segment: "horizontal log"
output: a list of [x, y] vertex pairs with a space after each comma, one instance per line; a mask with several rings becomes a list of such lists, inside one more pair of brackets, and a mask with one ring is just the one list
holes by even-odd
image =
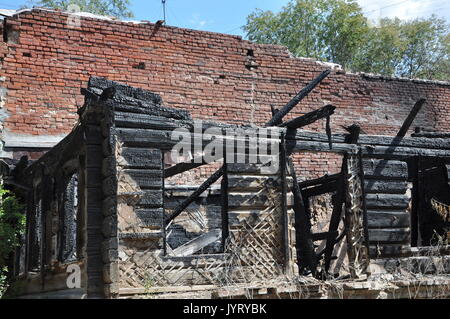
[[143, 207], [150, 208], [159, 208], [163, 206], [163, 191], [161, 190], [146, 190], [141, 193], [139, 202], [138, 203], [139, 206], [145, 208]]
[[126, 175], [130, 177], [141, 189], [150, 189], [148, 188], [157, 189], [162, 188], [163, 183], [162, 178], [162, 170], [138, 169], [125, 169], [119, 172], [119, 180], [121, 180], [120, 175]]
[[[278, 206], [279, 204], [280, 198], [269, 198], [268, 194], [254, 193], [228, 193], [228, 208], [247, 208], [251, 207], [255, 208], [262, 207]], [[292, 207], [293, 203], [293, 193], [288, 193], [287, 196], [287, 205]]]
[[424, 132], [420, 133], [415, 133], [411, 134], [412, 137], [431, 138], [440, 138], [449, 139], [450, 137], [450, 132], [445, 132], [447, 133], [441, 132]]
[[[210, 132], [202, 134], [200, 133], [185, 132], [183, 143], [179, 142], [183, 140], [176, 134], [171, 131], [164, 131], [152, 129], [124, 128], [116, 128], [116, 132], [120, 142], [123, 142], [128, 147], [143, 147], [156, 148], [166, 150], [170, 150], [177, 144], [184, 146], [188, 149], [193, 149], [194, 145], [194, 141], [202, 141], [203, 147], [211, 143], [212, 139], [217, 138], [222, 140], [224, 147], [229, 140], [235, 152], [238, 146], [243, 145], [243, 146], [247, 152], [250, 148], [256, 150], [258, 146], [254, 141], [257, 135], [257, 129], [250, 129], [255, 135], [249, 138], [249, 135], [226, 135], [223, 133], [217, 132]], [[259, 145], [269, 145], [279, 143], [279, 135], [275, 134], [273, 137], [264, 135], [259, 139]], [[242, 151], [239, 147], [239, 151], [242, 152]]]
[[[265, 187], [281, 188], [281, 178], [276, 175], [268, 176], [260, 175], [262, 176], [234, 175], [228, 175], [228, 189], [232, 191], [240, 190], [249, 191], [262, 189]], [[287, 178], [289, 183], [289, 181], [292, 185], [292, 178]]]
[[135, 168], [158, 169], [162, 169], [162, 155], [160, 149], [134, 148], [124, 147], [121, 152], [119, 158], [117, 159], [118, 165], [122, 166], [125, 168]]
[[193, 123], [189, 121], [175, 120], [170, 118], [159, 116], [153, 116], [148, 114], [124, 112], [116, 111], [114, 114], [114, 119], [116, 127], [129, 128], [146, 128], [171, 131], [175, 129], [183, 127], [191, 130], [193, 126]]
[[338, 174], [326, 175], [325, 176], [315, 179], [311, 180], [307, 180], [299, 183], [299, 187], [302, 188], [304, 188], [310, 186], [314, 186], [327, 183], [334, 181], [336, 181], [341, 175], [341, 173], [336, 173]]
[[266, 165], [250, 163], [250, 164], [239, 163], [227, 164], [227, 172], [230, 174], [234, 174], [257, 175], [274, 175], [278, 174], [278, 169], [275, 171], [268, 174], [267, 170], [270, 170], [270, 165], [273, 164], [275, 169], [276, 167], [277, 169], [277, 163], [273, 162], [275, 163], [270, 163]]
[[118, 137], [120, 141], [126, 144], [126, 146], [143, 147], [150, 147], [169, 150], [179, 142], [171, 139], [172, 132], [168, 131], [160, 131], [148, 129], [121, 128], [116, 128], [116, 132]]
[[365, 192], [368, 194], [374, 193], [375, 194], [405, 194], [407, 189], [408, 183], [405, 181], [378, 180], [367, 180], [367, 178], [364, 182], [365, 186]]
[[308, 197], [321, 195], [326, 193], [333, 192], [337, 190], [338, 182], [337, 180], [334, 180], [327, 183], [306, 188], [304, 188], [301, 190], [303, 197]]
[[377, 208], [390, 209], [388, 208], [401, 209], [406, 209], [409, 203], [410, 199], [407, 195], [403, 194], [366, 194], [366, 206], [368, 209]]
[[162, 228], [163, 226], [164, 211], [161, 207], [160, 209], [136, 209], [135, 211], [136, 215], [139, 220], [139, 223], [141, 227], [148, 228]]
[[161, 232], [141, 232], [139, 233], [119, 233], [119, 239], [139, 240], [152, 239], [159, 239], [163, 237], [163, 233]]
[[406, 227], [410, 227], [410, 214], [406, 212], [400, 211], [383, 211], [367, 210], [368, 226], [369, 228], [373, 228]]
[[387, 228], [381, 229], [368, 229], [369, 238], [369, 242], [374, 243], [399, 243], [408, 242], [410, 239], [410, 228]]
[[[448, 138], [435, 139], [406, 137], [402, 138], [398, 138], [390, 136], [376, 135], [365, 135], [361, 134], [358, 139], [358, 144], [365, 146], [388, 146], [405, 147], [446, 150], [450, 149], [450, 139]], [[287, 134], [286, 139], [322, 142], [327, 142], [328, 138], [326, 134], [322, 133], [302, 130], [297, 130], [296, 135]], [[348, 134], [337, 133], [339, 134], [332, 134], [332, 141], [338, 143], [344, 143]]]
[[153, 116], [165, 117], [169, 119], [184, 120], [188, 121], [191, 119], [190, 115], [187, 111], [179, 109], [164, 107], [158, 104], [146, 101], [137, 100], [131, 97], [123, 97], [118, 99], [102, 101], [102, 105], [106, 108], [114, 109], [115, 111], [119, 111], [133, 113], [140, 113], [147, 114]]
[[162, 287], [140, 288], [119, 288], [119, 295], [135, 295], [144, 294], [167, 293], [190, 292], [210, 290], [217, 288], [217, 285], [200, 285], [196, 286], [182, 286]]
[[362, 151], [364, 156], [373, 158], [392, 159], [407, 159], [414, 156], [444, 157], [450, 160], [450, 154], [449, 150], [443, 149], [436, 149], [416, 148], [412, 147], [388, 146], [362, 146]]
[[286, 139], [286, 146], [288, 153], [307, 151], [329, 152], [336, 153], [349, 153], [356, 154], [358, 150], [357, 146], [352, 144], [336, 143], [333, 139], [332, 149], [328, 142], [322, 142], [308, 141], [298, 140], [294, 141]]
[[406, 162], [391, 160], [369, 159], [365, 158], [363, 161], [363, 165], [364, 173], [365, 178], [373, 178], [394, 179], [408, 179], [408, 168]]
[[137, 201], [136, 207], [145, 208], [159, 208], [163, 206], [163, 190], [161, 189], [159, 190], [149, 190], [133, 192], [120, 192], [116, 195], [120, 198], [126, 201], [129, 197], [133, 199], [138, 198], [138, 203]]

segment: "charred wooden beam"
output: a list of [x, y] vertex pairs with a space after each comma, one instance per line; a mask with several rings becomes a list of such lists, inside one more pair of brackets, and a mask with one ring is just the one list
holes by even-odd
[[334, 114], [335, 106], [329, 104], [321, 108], [308, 113], [304, 115], [291, 120], [285, 122], [279, 125], [279, 126], [284, 127], [286, 127], [290, 129], [298, 129], [305, 126], [313, 123], [320, 119], [329, 117], [330, 115]]
[[332, 139], [332, 136], [330, 120], [330, 116], [329, 114], [326, 118], [326, 132], [328, 139], [329, 147], [331, 151], [333, 147]]
[[414, 137], [431, 138], [450, 138], [450, 132], [445, 133], [439, 132], [420, 132], [418, 133], [414, 133], [410, 136]]
[[326, 232], [316, 233], [312, 234], [312, 239], [313, 241], [328, 240], [336, 240], [336, 239], [338, 236], [338, 231], [333, 231], [331, 232]]
[[370, 249], [369, 244], [368, 219], [368, 216], [366, 200], [365, 179], [365, 173], [363, 168], [363, 164], [362, 153], [361, 150], [358, 154], [359, 171], [358, 174], [360, 178], [361, 184], [362, 207], [363, 212], [363, 216], [364, 238], [364, 242], [368, 253]]
[[281, 198], [282, 202], [281, 202], [283, 218], [283, 239], [284, 257], [285, 261], [284, 265], [286, 274], [290, 274], [290, 269], [289, 265], [290, 255], [289, 230], [289, 219], [287, 205], [287, 192], [288, 188], [286, 175], [287, 165], [286, 167], [287, 160], [287, 156], [284, 133], [283, 135], [282, 133], [281, 138], [280, 148], [281, 147], [279, 156], [280, 160], [281, 180], [281, 191], [282, 193]]
[[416, 103], [408, 116], [404, 122], [401, 128], [397, 134], [396, 137], [404, 137], [406, 134], [412, 123], [416, 117], [418, 113], [419, 112], [426, 101], [426, 99], [422, 98], [416, 102]]
[[219, 169], [213, 174], [195, 191], [187, 198], [175, 208], [174, 212], [166, 219], [166, 225], [168, 225], [171, 221], [182, 213], [184, 209], [185, 209], [205, 191], [215, 182], [221, 177], [222, 177], [224, 172], [224, 168], [222, 167]]
[[295, 216], [296, 239], [298, 254], [298, 263], [300, 268], [311, 271], [315, 276], [317, 261], [312, 239], [311, 226], [311, 217], [306, 208], [300, 189], [292, 159], [288, 156], [287, 161], [288, 165], [293, 181], [294, 208]]
[[221, 209], [222, 223], [222, 247], [226, 248], [225, 247], [226, 241], [229, 236], [229, 224], [228, 203], [228, 199], [229, 201], [228, 194], [229, 183], [228, 174], [228, 168], [226, 163], [224, 163], [223, 168], [223, 176], [221, 184], [221, 197], [222, 205]]
[[[347, 175], [346, 164], [348, 157], [345, 155], [343, 160], [342, 171], [338, 180], [337, 188], [337, 192], [334, 198], [333, 205], [333, 211], [330, 220], [329, 228], [329, 232], [337, 231], [342, 217], [342, 207], [344, 203], [345, 199], [345, 188]], [[331, 259], [334, 248], [336, 241], [331, 238], [328, 238], [324, 252], [325, 264], [325, 271], [328, 272], [331, 263]]]
[[337, 181], [335, 180], [330, 181], [330, 182], [311, 187], [306, 188], [302, 189], [302, 193], [303, 197], [308, 197], [321, 195], [327, 193], [336, 191], [337, 187]]
[[[279, 109], [275, 108], [272, 104], [271, 107], [271, 113], [273, 118], [279, 111]], [[274, 123], [274, 125], [278, 125], [281, 124], [282, 121], [280, 119], [278, 123]]]
[[414, 156], [435, 157], [440, 157], [450, 159], [450, 152], [447, 150], [441, 149], [412, 148], [414, 147], [382, 146], [362, 146], [363, 155], [366, 155], [367, 157], [383, 159], [398, 159], [402, 160], [407, 159]]
[[341, 175], [341, 173], [336, 173], [338, 174], [328, 175], [312, 180], [309, 180], [299, 183], [299, 187], [301, 188], [305, 188], [311, 186], [319, 185], [322, 184], [326, 184], [331, 182], [335, 182]]
[[[406, 147], [416, 149], [427, 149], [450, 150], [450, 139], [446, 138], [435, 138], [413, 137], [402, 137], [404, 138], [375, 135], [369, 135], [359, 134], [358, 143], [365, 146], [385, 146]], [[285, 135], [287, 140], [294, 140], [299, 143], [304, 141], [308, 142], [325, 143], [328, 141], [326, 134], [308, 131], [298, 131], [294, 134]], [[348, 134], [333, 134], [332, 136], [334, 142], [340, 144], [349, 142]]]
[[348, 134], [345, 139], [345, 143], [353, 144], [357, 144], [358, 142], [361, 131], [361, 129], [359, 125], [353, 124], [352, 125], [348, 127], [343, 127], [349, 132], [349, 136]]
[[192, 159], [191, 161], [177, 164], [166, 169], [165, 170], [164, 175], [165, 173], [165, 178], [168, 178], [182, 173], [195, 168], [208, 164], [205, 160], [203, 156], [200, 156], [200, 157]]
[[278, 112], [272, 118], [265, 126], [274, 126], [281, 122], [284, 116], [288, 113], [301, 101], [324, 79], [330, 74], [331, 70], [325, 70], [317, 77], [313, 80], [305, 87], [289, 102]]

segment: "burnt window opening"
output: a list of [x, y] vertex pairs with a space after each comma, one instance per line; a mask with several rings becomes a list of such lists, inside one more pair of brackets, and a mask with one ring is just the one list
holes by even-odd
[[[312, 244], [316, 257], [311, 261], [317, 272], [323, 269], [327, 268], [328, 273], [336, 277], [349, 272], [348, 266], [345, 262], [346, 252], [345, 240], [343, 240], [345, 233], [343, 214], [345, 206], [345, 190], [343, 178], [343, 168], [344, 158], [343, 154], [320, 152], [304, 152], [293, 154], [292, 158], [303, 200], [303, 206], [310, 217], [310, 228]], [[305, 236], [301, 226], [302, 222], [299, 218], [300, 215], [296, 214], [296, 239], [298, 254], [298, 264], [301, 271], [308, 273], [308, 259], [304, 244]], [[335, 243], [331, 246], [327, 247], [329, 237], [336, 238]], [[294, 206], [299, 207], [298, 203]]]
[[[224, 249], [223, 240], [223, 235], [224, 221], [222, 209], [222, 179], [219, 178], [194, 200], [176, 217], [167, 224], [164, 238], [166, 255], [170, 257], [178, 257], [222, 254]], [[191, 196], [206, 179], [215, 171], [223, 165], [220, 161], [215, 163], [207, 164], [197, 168], [193, 168], [175, 176], [165, 178], [164, 185], [164, 213], [165, 217], [171, 216], [181, 203]], [[185, 158], [173, 159], [170, 152], [164, 153], [164, 165], [166, 169], [175, 167], [179, 162], [188, 162], [194, 159], [192, 155]], [[197, 180], [199, 185], [192, 185], [192, 180]]]
[[73, 173], [68, 179], [65, 185], [63, 193], [61, 194], [60, 203], [60, 236], [59, 258], [61, 262], [72, 262], [78, 260], [77, 251], [77, 230], [78, 198], [78, 177], [77, 173]]
[[252, 57], [254, 57], [254, 50], [252, 49], [247, 49], [247, 56]]
[[449, 176], [450, 164], [439, 158], [431, 158], [419, 157], [410, 162], [410, 173], [413, 177], [412, 201], [411, 216], [411, 246], [416, 247], [437, 246], [446, 244], [449, 240], [450, 226], [450, 222], [448, 213], [450, 206], [450, 181]]

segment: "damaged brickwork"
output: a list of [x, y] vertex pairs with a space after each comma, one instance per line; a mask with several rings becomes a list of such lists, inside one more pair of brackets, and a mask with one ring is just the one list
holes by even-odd
[[[426, 98], [428, 102], [416, 119], [414, 125], [440, 131], [448, 131], [450, 120], [450, 92], [448, 83], [389, 78], [346, 72], [338, 67], [303, 58], [295, 58], [283, 46], [255, 44], [236, 36], [158, 25], [147, 22], [133, 23], [97, 18], [80, 17], [80, 27], [67, 26], [68, 13], [33, 8], [4, 18], [2, 27], [3, 41], [0, 46], [0, 80], [1, 118], [3, 125], [4, 157], [18, 158], [26, 152], [34, 152], [36, 158], [63, 138], [77, 121], [76, 110], [84, 104], [80, 90], [91, 76], [101, 76], [160, 94], [168, 106], [189, 111], [195, 119], [213, 119], [224, 123], [263, 125], [272, 106], [278, 108], [324, 68], [333, 68], [333, 73], [321, 83], [321, 90], [313, 92], [304, 100], [301, 108], [294, 109], [287, 117], [297, 117], [330, 102], [339, 109], [330, 121], [335, 132], [344, 132], [342, 127], [356, 123], [368, 134], [394, 134], [409, 112], [411, 105], [420, 97]], [[302, 176], [314, 178], [339, 169], [341, 162], [332, 157], [326, 167], [319, 163], [323, 158], [314, 155], [305, 158], [295, 157], [296, 169], [304, 171]], [[324, 123], [318, 122], [310, 125], [309, 129], [323, 131]], [[213, 168], [197, 173], [202, 177], [206, 177], [213, 172]]]

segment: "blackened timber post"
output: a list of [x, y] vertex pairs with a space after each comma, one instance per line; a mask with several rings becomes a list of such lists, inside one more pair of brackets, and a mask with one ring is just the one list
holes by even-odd
[[222, 225], [222, 246], [225, 251], [226, 241], [229, 236], [229, 231], [228, 208], [228, 173], [227, 166], [226, 162], [224, 162], [223, 169], [223, 175], [221, 183], [221, 197], [222, 205], [221, 209]]
[[281, 196], [282, 214], [283, 232], [284, 260], [285, 274], [288, 275], [290, 274], [290, 255], [289, 232], [289, 222], [287, 202], [287, 190], [288, 188], [286, 174], [287, 167], [286, 166], [287, 160], [285, 140], [284, 133], [282, 133], [280, 140], [280, 153], [279, 160], [280, 164], [281, 186]]
[[315, 276], [316, 272], [316, 257], [312, 240], [310, 217], [301, 193], [294, 166], [291, 158], [288, 157], [287, 161], [291, 175], [293, 179], [294, 208], [295, 214], [296, 242], [296, 244], [299, 248], [297, 257], [299, 262], [299, 267], [309, 269]]

